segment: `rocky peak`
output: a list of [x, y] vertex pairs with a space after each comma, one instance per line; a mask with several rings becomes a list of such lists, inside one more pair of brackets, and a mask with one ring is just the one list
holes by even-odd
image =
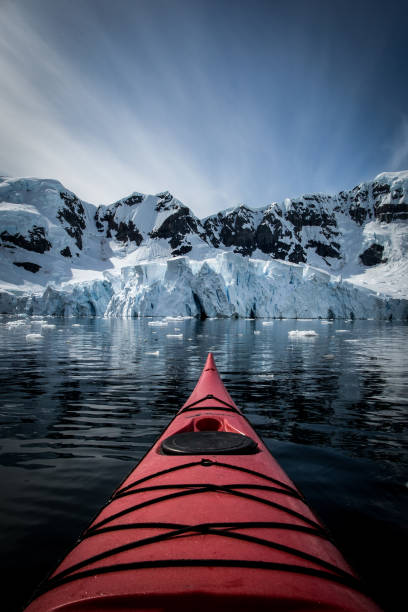
[[175, 199], [166, 191], [163, 197], [156, 206], [156, 209], [159, 213], [168, 212], [163, 219], [159, 217], [153, 229], [149, 234], [151, 239], [161, 238], [169, 241], [173, 256], [185, 255], [192, 250], [192, 238], [195, 237], [204, 242], [209, 242], [205, 229], [200, 221], [189, 208], [185, 206]]
[[158, 199], [155, 209], [158, 212], [164, 211], [173, 210], [179, 207], [181, 203], [180, 203], [174, 199], [172, 194], [168, 191], [166, 191], [156, 194], [156, 196]]
[[388, 223], [395, 221], [403, 221], [408, 219], [408, 171], [394, 174], [384, 173], [377, 176], [372, 185], [372, 194], [374, 206], [374, 215], [380, 221]]
[[348, 191], [342, 191], [336, 195], [308, 194], [256, 209], [241, 204], [201, 220], [186, 206], [167, 190], [151, 196], [136, 192], [109, 205], [96, 207], [81, 200], [57, 181], [33, 179], [5, 179], [0, 182], [0, 245], [5, 257], [24, 272], [33, 273], [34, 267], [42, 263], [34, 254], [29, 262], [27, 258], [27, 250], [40, 255], [46, 252], [68, 267], [73, 257], [80, 257], [87, 244], [88, 252], [100, 249], [108, 259], [106, 237], [116, 243], [116, 251], [121, 257], [144, 246], [143, 257], [179, 256], [190, 253], [193, 258], [214, 249], [234, 252], [243, 255], [283, 260], [292, 263], [309, 263], [318, 267], [340, 270], [350, 261], [357, 266], [373, 266], [385, 263], [390, 257], [389, 239], [381, 238], [385, 231], [365, 230], [372, 224], [405, 223], [408, 219], [408, 172], [378, 175], [372, 182], [363, 183]]
[[74, 194], [66, 192], [60, 192], [60, 197], [64, 204], [57, 211], [56, 215], [58, 219], [63, 226], [68, 235], [75, 239], [75, 243], [80, 250], [82, 250], [83, 242], [83, 233], [86, 227], [85, 214], [85, 210], [82, 203]]

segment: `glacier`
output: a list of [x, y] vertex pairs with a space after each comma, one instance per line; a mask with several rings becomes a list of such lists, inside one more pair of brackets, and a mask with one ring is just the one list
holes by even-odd
[[119, 280], [96, 280], [73, 284], [67, 283], [60, 287], [47, 287], [42, 294], [16, 295], [9, 292], [0, 293], [0, 312], [24, 313], [28, 315], [134, 317], [194, 317], [321, 318], [325, 319], [342, 318], [348, 319], [361, 318], [396, 320], [408, 318], [408, 301], [395, 298], [357, 286], [346, 280], [308, 265], [290, 263], [277, 260], [269, 261], [254, 259], [230, 252], [218, 254], [201, 262], [182, 256], [160, 261], [147, 262], [122, 268]]

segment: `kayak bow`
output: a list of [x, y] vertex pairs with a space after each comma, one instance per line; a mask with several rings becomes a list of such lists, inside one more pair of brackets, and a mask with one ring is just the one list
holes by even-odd
[[215, 610], [247, 610], [253, 606], [260, 610], [321, 610], [327, 612], [378, 612], [379, 608], [367, 597], [359, 580], [333, 543], [329, 534], [310, 509], [301, 494], [275, 460], [231, 398], [220, 378], [210, 352], [200, 378], [190, 397], [150, 450], [117, 490], [68, 555], [38, 590], [26, 612], [131, 611], [201, 611], [211, 606]]

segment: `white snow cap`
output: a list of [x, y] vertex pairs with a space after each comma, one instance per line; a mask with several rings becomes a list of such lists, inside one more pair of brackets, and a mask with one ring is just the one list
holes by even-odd
[[[163, 317], [181, 317], [348, 318], [402, 319], [408, 317], [408, 171], [383, 173], [352, 190], [335, 195], [311, 194], [258, 208], [239, 205], [200, 221], [190, 210], [168, 192], [148, 196], [137, 191], [108, 206], [96, 206], [81, 200], [57, 180], [28, 178], [0, 178], [0, 313], [65, 316], [158, 317], [149, 325], [156, 327], [165, 326], [170, 320]], [[264, 321], [265, 327], [274, 321]]]

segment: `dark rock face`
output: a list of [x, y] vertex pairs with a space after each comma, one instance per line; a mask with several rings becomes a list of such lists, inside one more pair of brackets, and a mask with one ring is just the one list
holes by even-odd
[[292, 233], [285, 231], [284, 233], [282, 222], [278, 219], [274, 218], [270, 212], [268, 215], [265, 215], [263, 220], [259, 225], [256, 231], [256, 245], [263, 253], [271, 254], [276, 258], [285, 258], [290, 249], [290, 245], [280, 240], [284, 237], [292, 239]]
[[201, 237], [205, 237], [200, 222], [192, 215], [190, 210], [186, 207], [181, 207], [177, 206], [175, 212], [167, 217], [159, 227], [150, 233], [150, 238], [161, 238], [168, 239], [174, 256], [183, 255], [191, 251], [192, 247], [187, 238], [187, 234], [197, 234]]
[[98, 232], [103, 233], [104, 231], [104, 226], [102, 222], [101, 223], [100, 218], [98, 215], [99, 208], [98, 210], [95, 214], [94, 218], [95, 220], [95, 224], [97, 228]]
[[133, 206], [133, 205], [141, 203], [145, 197], [141, 194], [132, 194], [134, 195], [128, 197], [123, 200], [123, 204], [129, 206]]
[[131, 219], [128, 223], [120, 222], [116, 229], [116, 239], [122, 242], [128, 242], [126, 241], [135, 242], [139, 246], [144, 238], [142, 236]]
[[307, 259], [306, 254], [304, 250], [300, 244], [295, 244], [293, 251], [289, 254], [288, 258], [287, 258], [289, 262], [294, 263], [306, 263]]
[[231, 213], [224, 217], [220, 229], [219, 236], [222, 243], [228, 247], [235, 246], [234, 252], [240, 253], [245, 256], [250, 256], [256, 247], [255, 240], [255, 234], [256, 230], [252, 211], [242, 205]]
[[[316, 196], [304, 196], [303, 200], [293, 201], [288, 209], [283, 210], [276, 204], [257, 212], [242, 206], [224, 215], [220, 213], [207, 219], [204, 224], [210, 242], [216, 247], [223, 245], [227, 247], [235, 247], [233, 251], [246, 255], [252, 255], [256, 248], [276, 259], [286, 260], [292, 263], [305, 263], [307, 259], [306, 248], [314, 248], [317, 254], [325, 258], [341, 258], [340, 245], [335, 239], [340, 235], [337, 226], [336, 213], [324, 209], [324, 205], [328, 200], [328, 196]], [[323, 240], [311, 240], [306, 244], [302, 244], [302, 228], [311, 226], [319, 228]]]
[[210, 244], [216, 248], [220, 247], [221, 241], [218, 235], [219, 226], [222, 222], [223, 217], [222, 213], [218, 213], [218, 214], [207, 218], [203, 223], [203, 227], [208, 240]]
[[37, 264], [30, 262], [13, 262], [14, 265], [18, 267], [22, 267], [26, 270], [31, 272], [34, 273], [38, 272], [41, 268], [41, 266]]
[[366, 205], [367, 193], [365, 190], [361, 191], [359, 187], [355, 187], [350, 194], [350, 203], [348, 211], [350, 216], [355, 222], [361, 226], [368, 218], [372, 216], [372, 213], [368, 209]]
[[72, 254], [69, 247], [68, 246], [66, 247], [60, 251], [60, 254], [65, 257], [72, 257]]
[[25, 249], [29, 251], [33, 251], [39, 253], [43, 253], [51, 249], [52, 245], [45, 237], [45, 230], [43, 227], [33, 226], [32, 230], [29, 230], [28, 237], [23, 236], [19, 233], [11, 235], [7, 231], [3, 231], [0, 235], [1, 240], [4, 242], [8, 242]]
[[379, 244], [374, 243], [368, 248], [359, 256], [362, 263], [366, 266], [372, 266], [376, 265], [380, 263], [384, 263], [387, 261], [382, 259], [384, 248], [384, 246]]
[[308, 203], [306, 206], [304, 202], [292, 202], [292, 207], [286, 212], [286, 219], [293, 224], [294, 229], [297, 233], [305, 226], [331, 227], [336, 227], [337, 225], [336, 219], [334, 214], [330, 214], [322, 208], [318, 209], [313, 202]]
[[389, 223], [393, 221], [402, 220], [408, 220], [408, 204], [403, 202], [404, 203], [392, 204], [381, 204], [375, 207], [375, 215], [379, 221]]
[[374, 213], [375, 217], [381, 222], [389, 223], [395, 221], [408, 219], [408, 194], [404, 194], [402, 188], [398, 187], [392, 190], [389, 184], [374, 182], [373, 185]]
[[340, 244], [334, 242], [330, 244], [326, 244], [319, 241], [313, 240], [309, 240], [307, 244], [306, 243], [306, 248], [315, 248], [316, 253], [323, 258], [327, 258], [328, 257], [333, 258], [340, 259]]
[[[74, 239], [77, 246], [81, 251], [83, 246], [82, 242], [83, 232], [86, 228], [85, 215], [85, 211], [83, 206], [79, 199], [75, 196], [61, 191], [60, 196], [65, 205], [57, 211], [57, 217], [63, 225], [66, 232]], [[64, 225], [64, 220], [68, 225]]]
[[131, 219], [126, 224], [124, 221], [116, 222], [115, 215], [119, 206], [115, 205], [113, 208], [109, 208], [102, 212], [99, 208], [95, 214], [95, 222], [99, 232], [104, 232], [104, 226], [102, 222], [106, 222], [107, 224], [106, 237], [112, 238], [112, 232], [115, 232], [115, 238], [121, 242], [125, 243], [128, 242], [135, 242], [138, 247], [144, 239], [142, 235]]
[[156, 205], [155, 210], [158, 212], [165, 210], [170, 210], [171, 208], [175, 209], [179, 208], [178, 207], [174, 202], [172, 207], [168, 206], [169, 203], [174, 199], [172, 195], [167, 190], [166, 192], [160, 193], [155, 196], [159, 198], [159, 199]]
[[372, 190], [373, 196], [374, 199], [378, 199], [378, 196], [381, 196], [385, 194], [389, 194], [390, 192], [390, 185], [386, 183], [383, 183], [375, 182], [374, 181]]
[[279, 219], [272, 219], [270, 214], [269, 217], [262, 221], [258, 227], [256, 233], [256, 246], [263, 252], [270, 255], [276, 259], [286, 259], [292, 247], [293, 234], [286, 229], [284, 230], [283, 226]]

